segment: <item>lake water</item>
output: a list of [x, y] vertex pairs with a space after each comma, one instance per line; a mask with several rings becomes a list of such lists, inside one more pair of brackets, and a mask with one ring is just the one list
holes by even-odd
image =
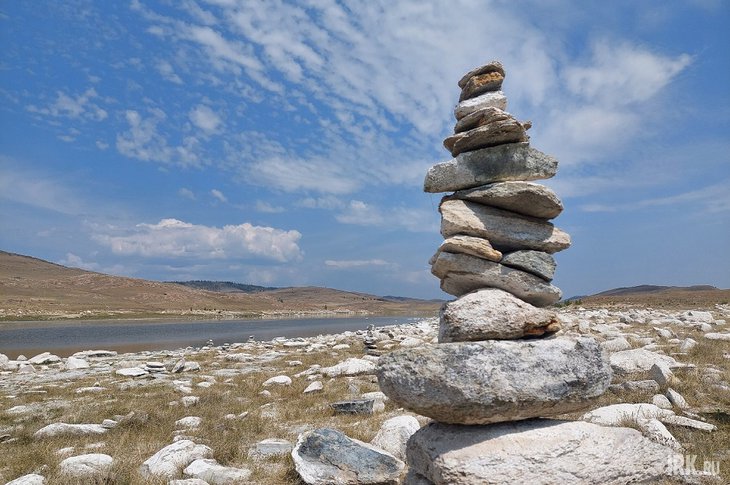
[[257, 341], [266, 341], [278, 337], [304, 337], [366, 329], [369, 325], [382, 326], [417, 322], [421, 317], [350, 317], [346, 318], [317, 318], [189, 321], [177, 321], [161, 322], [157, 320], [58, 322], [20, 322], [0, 325], [0, 352], [13, 359], [22, 354], [29, 358], [34, 355], [46, 351], [65, 357], [82, 350], [99, 349], [132, 352], [147, 350], [175, 349], [190, 346], [201, 347], [210, 339], [217, 345], [225, 343], [245, 342], [252, 334]]

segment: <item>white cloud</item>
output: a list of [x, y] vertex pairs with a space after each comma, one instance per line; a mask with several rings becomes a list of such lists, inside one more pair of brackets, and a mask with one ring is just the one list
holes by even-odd
[[182, 85], [183, 83], [182, 79], [178, 76], [173, 67], [168, 61], [162, 60], [155, 66], [157, 70], [162, 76], [165, 79], [176, 84]]
[[428, 210], [406, 207], [392, 207], [385, 210], [359, 200], [352, 200], [345, 210], [335, 216], [336, 220], [341, 223], [365, 226], [378, 226], [390, 229], [399, 229], [414, 232], [429, 232], [438, 231], [438, 213]]
[[117, 134], [116, 141], [117, 150], [125, 156], [142, 160], [178, 164], [182, 166], [198, 166], [202, 164], [199, 154], [199, 143], [197, 138], [190, 136], [184, 137], [180, 146], [170, 146], [166, 137], [158, 131], [158, 125], [166, 120], [167, 116], [164, 111], [157, 108], [149, 109], [149, 116], [145, 118], [136, 110], [127, 110], [125, 116], [129, 129], [123, 133]]
[[296, 202], [296, 206], [311, 209], [329, 209], [329, 210], [342, 208], [345, 204], [339, 198], [329, 195], [328, 196], [316, 197], [307, 197]]
[[111, 234], [97, 229], [92, 238], [118, 255], [136, 255], [151, 258], [229, 259], [262, 258], [282, 262], [297, 260], [303, 256], [298, 244], [301, 234], [295, 230], [287, 231], [265, 226], [254, 226], [248, 223], [237, 225], [227, 225], [222, 228], [193, 224], [174, 219], [164, 219], [156, 224], [141, 223], [121, 234]]
[[220, 190], [216, 189], [212, 189], [210, 193], [214, 198], [223, 203], [225, 203], [229, 200], [227, 198]]
[[105, 150], [109, 148], [109, 144], [100, 140], [96, 140], [95, 145], [101, 150]]
[[57, 178], [45, 174], [23, 169], [14, 169], [10, 167], [16, 164], [8, 158], [0, 156], [0, 162], [8, 168], [0, 168], [0, 198], [27, 205], [69, 215], [76, 215], [83, 211], [81, 200]]
[[209, 107], [201, 104], [191, 110], [189, 114], [190, 119], [194, 125], [209, 135], [218, 131], [218, 129], [222, 123], [221, 117]]
[[178, 195], [182, 197], [186, 198], [190, 200], [196, 200], [196, 197], [193, 191], [187, 188], [183, 187], [178, 190]]
[[80, 257], [72, 253], [67, 253], [65, 258], [57, 262], [65, 266], [83, 269], [91, 271], [99, 271], [99, 264], [95, 262], [86, 262]]
[[255, 206], [256, 211], [264, 213], [282, 213], [287, 210], [283, 207], [279, 206], [275, 206], [265, 201], [257, 200]]
[[384, 266], [393, 267], [398, 265], [381, 259], [372, 259], [368, 260], [325, 260], [325, 266], [336, 269], [346, 269], [377, 266]]
[[57, 98], [52, 104], [45, 108], [40, 108], [34, 105], [27, 106], [28, 111], [44, 115], [74, 119], [80, 119], [94, 121], [103, 121], [108, 115], [106, 111], [91, 100], [99, 96], [93, 87], [88, 89], [80, 95], [74, 97], [61, 91], [57, 91]]

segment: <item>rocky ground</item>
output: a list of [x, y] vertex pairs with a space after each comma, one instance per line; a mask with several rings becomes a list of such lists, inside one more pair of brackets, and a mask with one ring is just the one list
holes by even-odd
[[[405, 440], [429, 420], [397, 408], [379, 390], [375, 372], [378, 356], [365, 354], [365, 331], [309, 338], [225, 344], [168, 351], [121, 354], [87, 351], [65, 359], [47, 353], [13, 361], [0, 354], [0, 483], [72, 484], [77, 483], [189, 484], [256, 483], [261, 484], [336, 483], [397, 483], [405, 474]], [[628, 427], [676, 450], [674, 473], [665, 483], [730, 483], [730, 326], [730, 305], [717, 305], [703, 309], [595, 308], [566, 307], [560, 310], [561, 336], [593, 336], [610, 355], [613, 378], [611, 389], [588, 407], [560, 417], [568, 420], [585, 421], [604, 427]], [[381, 352], [404, 347], [423, 348], [437, 339], [437, 317], [409, 325], [375, 328], [369, 345]], [[600, 484], [600, 476], [587, 479]], [[550, 467], [549, 461], [537, 465]]]

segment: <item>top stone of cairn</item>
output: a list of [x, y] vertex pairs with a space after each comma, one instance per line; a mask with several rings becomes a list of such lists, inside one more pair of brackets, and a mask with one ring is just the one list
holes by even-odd
[[470, 71], [459, 80], [458, 85], [462, 90], [459, 101], [473, 98], [489, 91], [499, 91], [505, 76], [505, 72], [501, 63], [497, 61], [492, 62], [476, 68]]

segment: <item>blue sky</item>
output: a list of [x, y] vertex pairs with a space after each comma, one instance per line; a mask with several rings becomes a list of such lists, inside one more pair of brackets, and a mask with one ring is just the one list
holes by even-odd
[[458, 80], [468, 70], [494, 58], [502, 61], [508, 73], [503, 88], [509, 100], [508, 110], [519, 119], [532, 119], [531, 144], [561, 160], [558, 176], [547, 182], [562, 198], [566, 208], [555, 224], [572, 234], [573, 247], [559, 254], [556, 282], [568, 296], [639, 284], [730, 286], [730, 34], [730, 4], [721, 0], [576, 2], [566, 1], [335, 1], [135, 0], [128, 2], [2, 2], [0, 14], [0, 248], [101, 272], [160, 280], [215, 279], [276, 286], [315, 285], [386, 295], [444, 297], [426, 262], [441, 242], [437, 209], [440, 196], [421, 192], [426, 168], [449, 157], [441, 142], [453, 129]]

